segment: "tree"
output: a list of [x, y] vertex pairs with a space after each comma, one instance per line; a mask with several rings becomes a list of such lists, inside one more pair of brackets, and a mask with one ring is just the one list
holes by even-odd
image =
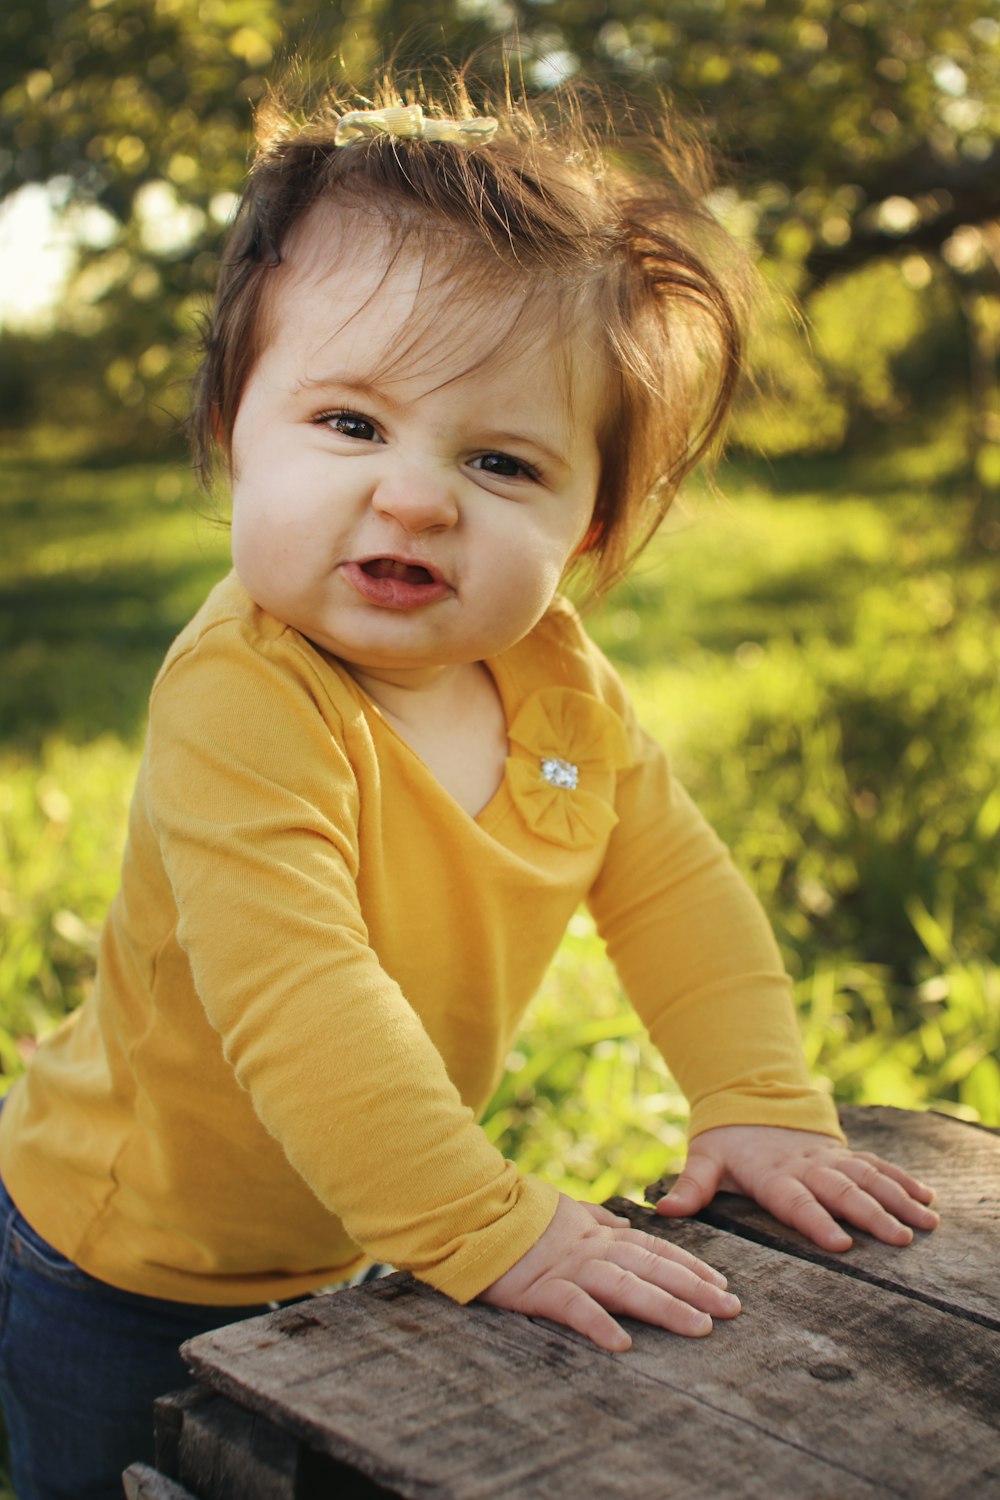
[[0, 197], [25, 182], [53, 182], [66, 205], [88, 203], [104, 210], [105, 244], [85, 245], [72, 320], [92, 336], [111, 321], [134, 352], [120, 357], [112, 383], [125, 404], [178, 378], [178, 340], [204, 302], [220, 231], [244, 172], [250, 114], [271, 76], [289, 67], [322, 77], [331, 60], [346, 77], [362, 81], [390, 51], [403, 63], [476, 57], [479, 70], [498, 78], [506, 45], [518, 38], [529, 80], [540, 86], [579, 72], [653, 104], [660, 90], [700, 116], [724, 162], [731, 189], [717, 206], [758, 243], [773, 280], [802, 298], [887, 256], [907, 266], [914, 293], [926, 273], [943, 317], [963, 309], [970, 319], [980, 427], [990, 428], [989, 344], [999, 318], [990, 224], [1000, 215], [1000, 24], [979, 0], [559, 0], [347, 0], [318, 9], [302, 0], [49, 0], [50, 26], [43, 33], [27, 0], [13, 0], [0, 53]]

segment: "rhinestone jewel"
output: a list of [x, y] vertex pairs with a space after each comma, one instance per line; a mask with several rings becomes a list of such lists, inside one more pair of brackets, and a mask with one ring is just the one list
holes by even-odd
[[579, 779], [579, 772], [577, 766], [563, 759], [556, 757], [543, 757], [540, 761], [542, 778], [551, 785], [558, 788], [571, 790], [577, 787]]

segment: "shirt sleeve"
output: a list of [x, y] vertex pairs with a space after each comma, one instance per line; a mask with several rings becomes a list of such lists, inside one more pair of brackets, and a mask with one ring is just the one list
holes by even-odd
[[766, 915], [724, 846], [670, 771], [664, 752], [638, 725], [624, 688], [602, 657], [598, 667], [606, 700], [623, 716], [633, 745], [634, 765], [620, 777], [615, 807], [620, 817], [588, 902], [626, 992], [689, 1102], [691, 1135], [722, 1125], [773, 1125], [817, 1131], [843, 1139], [832, 1099], [812, 1084], [806, 1068], [790, 986]]
[[359, 798], [357, 781], [308, 653], [285, 638], [250, 643], [235, 624], [211, 629], [160, 676], [151, 702], [147, 778], [149, 809], [178, 911], [178, 934], [208, 1018], [221, 1037], [226, 1058], [264, 1126], [280, 1143], [292, 1166], [370, 1256], [406, 1269], [460, 1301], [469, 1300], [511, 1266], [539, 1237], [555, 1212], [556, 1190], [521, 1174], [491, 1145], [462, 1100], [420, 1018], [372, 951], [357, 895]]

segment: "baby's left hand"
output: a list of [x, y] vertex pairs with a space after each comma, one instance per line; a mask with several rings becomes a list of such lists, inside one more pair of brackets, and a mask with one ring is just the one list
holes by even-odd
[[688, 1216], [701, 1210], [720, 1189], [751, 1197], [780, 1221], [796, 1229], [828, 1251], [847, 1251], [854, 1242], [833, 1215], [892, 1245], [905, 1245], [913, 1240], [913, 1229], [932, 1230], [939, 1222], [939, 1215], [926, 1206], [933, 1200], [934, 1192], [898, 1167], [870, 1153], [853, 1151], [829, 1136], [799, 1130], [760, 1126], [729, 1126], [706, 1130], [691, 1142], [684, 1170], [655, 1209], [665, 1216]]

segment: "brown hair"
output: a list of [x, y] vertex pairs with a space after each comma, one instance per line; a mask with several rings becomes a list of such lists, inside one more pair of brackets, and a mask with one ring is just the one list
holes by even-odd
[[[232, 430], [244, 388], [266, 340], [266, 290], [289, 233], [315, 205], [376, 215], [392, 234], [414, 236], [427, 255], [450, 253], [440, 246], [462, 244], [461, 275], [488, 288], [490, 279], [516, 277], [527, 298], [544, 283], [563, 307], [585, 304], [604, 345], [610, 388], [600, 432], [601, 480], [591, 528], [583, 545], [600, 591], [616, 579], [650, 539], [685, 476], [717, 442], [741, 372], [749, 264], [704, 204], [710, 187], [704, 151], [664, 116], [653, 130], [639, 129], [624, 110], [625, 129], [608, 122], [609, 108], [577, 88], [555, 90], [537, 101], [487, 101], [476, 110], [461, 78], [448, 85], [439, 106], [420, 85], [405, 92], [386, 78], [370, 102], [380, 107], [421, 101], [428, 113], [466, 120], [481, 112], [499, 118], [499, 131], [488, 144], [468, 145], [380, 136], [335, 148], [336, 123], [350, 105], [330, 94], [309, 115], [297, 115], [273, 98], [258, 119], [258, 149], [225, 251], [196, 387], [192, 426], [195, 461], [206, 483], [219, 456], [230, 459]], [[588, 113], [604, 116], [601, 128], [585, 121]]]

